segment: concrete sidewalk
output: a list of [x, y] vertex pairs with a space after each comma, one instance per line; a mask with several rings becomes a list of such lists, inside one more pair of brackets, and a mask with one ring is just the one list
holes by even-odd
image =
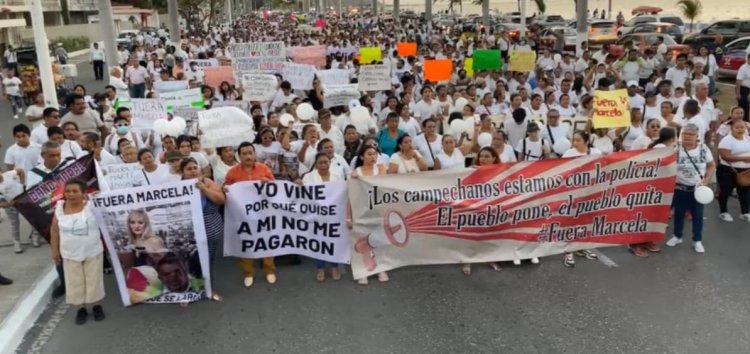
[[51, 292], [56, 283], [56, 274], [53, 267], [49, 246], [44, 242], [38, 249], [29, 244], [30, 226], [21, 216], [21, 236], [24, 252], [19, 254], [14, 253], [11, 232], [11, 225], [10, 220], [6, 218], [0, 225], [0, 272], [6, 277], [12, 279], [14, 284], [0, 287], [0, 353], [12, 352], [21, 341], [25, 333], [33, 324], [41, 313], [48, 302]]

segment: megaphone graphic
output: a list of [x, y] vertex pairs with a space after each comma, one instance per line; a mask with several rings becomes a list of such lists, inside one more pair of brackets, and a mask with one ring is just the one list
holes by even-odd
[[390, 210], [385, 213], [383, 221], [383, 225], [374, 230], [367, 236], [358, 240], [355, 244], [355, 251], [362, 255], [365, 268], [369, 271], [373, 271], [377, 266], [374, 253], [375, 248], [391, 245], [398, 247], [403, 247], [408, 243], [409, 235], [405, 218], [398, 212], [394, 210]]

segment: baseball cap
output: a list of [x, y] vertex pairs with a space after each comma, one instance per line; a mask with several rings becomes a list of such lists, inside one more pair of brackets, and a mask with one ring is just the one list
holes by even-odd
[[627, 82], [627, 87], [639, 86], [638, 82], [634, 80], [631, 80]]
[[183, 156], [182, 155], [179, 151], [175, 150], [174, 150], [167, 153], [165, 159], [168, 161], [177, 159], [178, 160], [182, 159]]

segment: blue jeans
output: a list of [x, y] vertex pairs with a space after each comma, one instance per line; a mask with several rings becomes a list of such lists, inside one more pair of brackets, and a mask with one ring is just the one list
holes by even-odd
[[319, 259], [316, 263], [316, 268], [319, 269], [325, 269], [327, 264], [334, 268], [338, 267], [338, 264], [336, 263], [330, 263], [320, 260]]
[[130, 94], [131, 98], [145, 98], [146, 88], [145, 82], [141, 84], [135, 84], [131, 86], [130, 90]]
[[693, 242], [702, 241], [703, 216], [704, 206], [696, 201], [694, 195], [694, 191], [675, 190], [673, 199], [674, 211], [673, 219], [674, 223], [674, 235], [681, 239], [683, 236], [683, 231], [685, 220], [685, 216], [688, 211], [692, 214], [693, 238]]
[[712, 97], [716, 92], [716, 81], [713, 77], [709, 77], [710, 81], [709, 86], [709, 96]]

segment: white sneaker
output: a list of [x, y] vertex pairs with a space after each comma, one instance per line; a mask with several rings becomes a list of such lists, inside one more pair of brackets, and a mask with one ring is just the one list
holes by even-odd
[[519, 259], [514, 259], [513, 262], [514, 265], [517, 266], [521, 265], [521, 260]]
[[357, 282], [359, 285], [368, 285], [368, 281], [367, 277], [364, 278], [358, 279]]
[[387, 282], [389, 281], [389, 277], [387, 273], [385, 272], [381, 272], [379, 273], [378, 274], [378, 280], [381, 282]]
[[705, 253], [705, 249], [701, 241], [696, 241], [698, 242], [694, 242], [694, 248], [695, 252], [701, 254]]
[[37, 233], [33, 233], [31, 236], [32, 246], [37, 248], [40, 247], [40, 235]]
[[13, 249], [16, 254], [19, 254], [23, 252], [23, 249], [20, 242], [18, 241], [14, 241], [14, 247]]
[[534, 264], [539, 264], [540, 262], [539, 258], [538, 257], [535, 257], [531, 258], [531, 263]]
[[16, 113], [16, 115], [14, 115], [14, 119], [17, 119], [15, 120], [19, 119], [19, 117]]
[[720, 219], [726, 222], [732, 222], [734, 221], [732, 215], [728, 213], [721, 213], [718, 215]]
[[683, 241], [682, 239], [675, 236], [672, 236], [666, 243], [667, 246], [672, 247], [673, 247], [682, 243]]
[[269, 284], [275, 284], [277, 280], [276, 275], [274, 274], [268, 274], [267, 276], [266, 274], [266, 279]]
[[747, 222], [750, 222], [750, 213], [745, 213], [747, 214], [741, 214], [739, 217], [739, 219]]
[[251, 287], [253, 285], [254, 279], [253, 277], [245, 277], [244, 280], [244, 286], [247, 288]]

